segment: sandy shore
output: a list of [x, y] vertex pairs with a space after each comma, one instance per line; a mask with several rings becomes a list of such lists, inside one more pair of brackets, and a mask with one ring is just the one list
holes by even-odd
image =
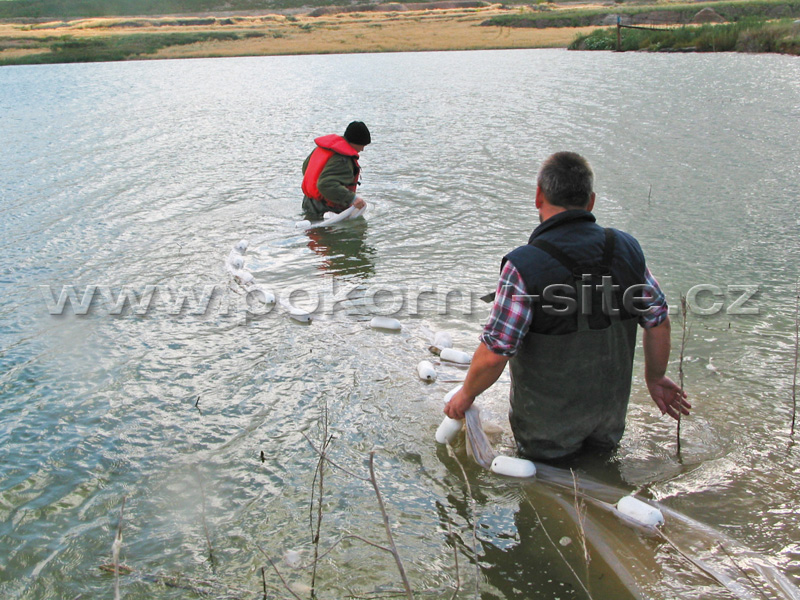
[[[260, 15], [242, 16], [208, 25], [165, 25], [169, 18], [141, 18], [90, 19], [26, 26], [12, 23], [0, 24], [0, 40], [20, 37], [39, 38], [70, 35], [75, 38], [156, 33], [227, 31], [254, 36], [233, 40], [209, 41], [166, 47], [154, 54], [140, 55], [140, 59], [297, 54], [459, 50], [474, 49], [566, 47], [578, 33], [586, 33], [595, 28], [508, 28], [481, 26], [482, 22], [496, 14], [506, 14], [511, 11], [496, 5], [486, 8], [384, 12], [345, 13], [315, 17], [304, 15]], [[9, 47], [0, 53], [0, 57], [19, 56], [44, 50]]]

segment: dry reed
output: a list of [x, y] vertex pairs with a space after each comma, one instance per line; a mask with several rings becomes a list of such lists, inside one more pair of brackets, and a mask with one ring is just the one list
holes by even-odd
[[386, 534], [391, 548], [391, 553], [394, 558], [404, 586], [408, 600], [414, 600], [413, 592], [405, 572], [405, 569], [401, 560], [395, 544], [384, 502], [376, 478], [374, 468], [374, 450], [369, 454], [369, 466], [370, 480], [375, 492], [382, 516]]
[[112, 547], [113, 562], [115, 583], [114, 584], [115, 600], [120, 600], [119, 579], [120, 570], [119, 567], [119, 556], [121, 548], [122, 539], [123, 514], [126, 501], [126, 497], [123, 495], [115, 538]]
[[526, 500], [532, 509], [539, 525], [549, 542], [559, 555], [567, 567], [575, 578], [579, 585], [584, 591], [589, 600], [594, 600], [588, 588], [564, 555], [545, 527], [543, 522], [534, 504], [526, 494]]
[[[327, 404], [323, 403], [322, 431], [322, 444], [320, 453], [312, 484], [312, 494], [309, 509], [309, 522], [312, 532], [312, 542], [314, 550], [314, 559], [312, 564], [311, 595], [312, 599], [316, 597], [316, 581], [319, 552], [320, 534], [323, 515], [324, 475], [325, 457], [333, 436], [329, 436], [328, 431], [328, 415]], [[318, 489], [317, 499], [316, 526], [313, 517], [315, 483]]]
[[790, 435], [794, 436], [796, 420], [796, 392], [798, 365], [798, 351], [800, 347], [800, 279], [796, 285], [795, 326], [795, 337], [794, 360], [792, 388], [792, 403], [793, 407], [792, 412], [791, 430]]
[[475, 506], [476, 503], [474, 499], [468, 477], [464, 467], [457, 457], [451, 445], [448, 442], [448, 449], [450, 456], [452, 456], [458, 465], [463, 475], [473, 523], [472, 532], [474, 562], [476, 569], [476, 578], [475, 595], [476, 599], [480, 597], [480, 567], [478, 559], [477, 538], [477, 522]]
[[573, 480], [574, 504], [577, 516], [577, 523], [580, 537], [584, 560], [586, 567], [586, 578], [588, 583], [588, 568], [591, 561], [591, 557], [589, 553], [586, 536], [583, 524], [586, 516], [586, 506], [581, 496], [578, 485], [577, 477], [573, 469], [570, 469]]
[[[343, 536], [335, 542], [328, 550], [321, 554], [315, 551], [315, 558], [311, 567], [315, 569], [318, 561], [325, 556], [344, 539], [356, 539], [370, 546], [391, 554], [395, 562], [404, 587], [404, 593], [409, 600], [414, 600], [414, 595], [401, 558], [396, 546], [384, 500], [380, 490], [375, 472], [374, 463], [375, 451], [370, 452], [368, 463], [369, 477], [364, 477], [356, 474], [332, 461], [326, 454], [327, 444], [321, 449], [317, 448], [307, 436], [303, 434], [305, 438], [319, 456], [320, 463], [327, 463], [361, 481], [369, 482], [374, 490], [382, 518], [387, 539], [389, 546], [384, 546], [357, 535], [350, 534]], [[267, 557], [276, 572], [286, 586], [286, 584], [277, 568], [265, 552], [261, 550]], [[327, 437], [327, 425], [324, 433]], [[327, 440], [333, 439], [328, 436]]]
[[213, 568], [215, 563], [214, 559], [213, 550], [206, 517], [206, 496], [202, 477], [198, 471], [197, 476], [201, 493], [201, 518], [207, 544], [209, 557], [209, 561]]
[[[684, 362], [687, 333], [687, 300], [685, 295], [681, 294], [682, 331], [679, 364], [679, 381], [681, 398], [683, 397], [684, 389], [684, 370], [683, 366]], [[676, 431], [677, 453], [680, 458], [681, 452], [681, 426], [682, 416], [681, 407], [679, 406], [678, 411]]]

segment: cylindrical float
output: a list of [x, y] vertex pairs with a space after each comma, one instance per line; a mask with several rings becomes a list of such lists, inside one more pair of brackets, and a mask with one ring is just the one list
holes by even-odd
[[251, 293], [255, 293], [260, 301], [267, 305], [276, 303], [276, 298], [274, 294], [262, 286], [255, 285], [249, 292]]
[[535, 464], [532, 461], [520, 458], [500, 455], [494, 458], [491, 465], [491, 471], [497, 474], [520, 478], [526, 478], [535, 476], [536, 472]]
[[432, 382], [436, 380], [437, 374], [432, 363], [428, 361], [424, 360], [418, 364], [418, 373], [419, 377], [423, 380]]
[[402, 327], [401, 323], [396, 319], [388, 317], [382, 316], [376, 316], [371, 319], [370, 323], [370, 327], [376, 329], [382, 329], [396, 331], [400, 331]]
[[617, 509], [620, 513], [633, 520], [645, 526], [659, 526], [664, 524], [664, 517], [660, 510], [632, 496], [624, 496], [617, 504]]
[[436, 442], [442, 444], [451, 443], [462, 428], [463, 424], [462, 420], [458, 420], [445, 416], [435, 434]]
[[473, 355], [468, 354], [468, 353], [450, 348], [445, 348], [441, 350], [440, 357], [442, 360], [461, 364], [470, 364]]
[[246, 286], [254, 282], [254, 276], [248, 271], [244, 269], [239, 270], [234, 270], [233, 275], [237, 282], [244, 286]]
[[239, 255], [232, 255], [229, 259], [229, 267], [232, 271], [236, 271], [241, 270], [244, 266], [244, 258]]
[[440, 349], [451, 348], [453, 347], [453, 343], [451, 335], [445, 331], [439, 331], [435, 333], [433, 343], [434, 346]]

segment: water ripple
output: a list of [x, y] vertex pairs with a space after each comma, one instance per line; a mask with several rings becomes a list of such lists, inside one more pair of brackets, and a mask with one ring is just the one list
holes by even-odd
[[[695, 284], [717, 285], [724, 308], [714, 316], [692, 315], [684, 368], [696, 413], [684, 423], [681, 460], [676, 456], [674, 424], [661, 418], [647, 395], [638, 358], [626, 436], [612, 465], [584, 465], [586, 471], [628, 491], [644, 486], [664, 502], [773, 558], [796, 583], [800, 579], [791, 513], [799, 480], [789, 433], [797, 243], [799, 66], [786, 57], [582, 54], [559, 51], [496, 51], [138, 62], [0, 69], [4, 148], [9, 146], [0, 183], [0, 286], [0, 596], [37, 599], [109, 595], [113, 582], [96, 568], [108, 561], [123, 496], [125, 500], [123, 558], [139, 575], [122, 582], [126, 598], [184, 597], [152, 581], [179, 574], [213, 583], [217, 590], [261, 590], [262, 548], [277, 559], [291, 548], [310, 554], [309, 504], [318, 457], [301, 433], [320, 443], [326, 412], [333, 460], [362, 476], [374, 449], [380, 487], [415, 589], [435, 589], [443, 598], [454, 585], [451, 545], [471, 557], [472, 522], [459, 466], [432, 441], [447, 383], [422, 384], [415, 375], [433, 330], [448, 329], [459, 347], [472, 350], [489, 308], [476, 300], [470, 312], [420, 296], [420, 314], [403, 316], [404, 332], [392, 335], [367, 329], [369, 302], [378, 289], [484, 294], [494, 287], [502, 254], [526, 241], [537, 220], [533, 202], [537, 165], [554, 150], [574, 149], [587, 155], [596, 170], [599, 220], [637, 235], [672, 304]], [[538, 484], [519, 485], [487, 475], [465, 460], [476, 503], [484, 592], [501, 598], [572, 593], [571, 575], [540, 534], [528, 497], [556, 534], [575, 537], [557, 494]], [[362, 153], [363, 195], [371, 205], [366, 220], [325, 231], [298, 232], [300, 166], [317, 135], [338, 131], [353, 117], [368, 122], [375, 142]], [[307, 298], [350, 290], [353, 303], [301, 327], [276, 310], [259, 318], [241, 312], [241, 291], [223, 267], [232, 245], [244, 238], [251, 242], [245, 263], [258, 282], [279, 294], [303, 287]], [[639, 582], [651, 597], [720, 596], [668, 553], [593, 514], [591, 519], [617, 554], [659, 575]], [[373, 538], [381, 525], [371, 486], [331, 467], [325, 475], [323, 538], [327, 546], [347, 532]], [[397, 586], [392, 559], [353, 541], [343, 543], [318, 572], [325, 593], [339, 596]], [[193, 290], [188, 309], [169, 311], [173, 297], [156, 299], [146, 315], [114, 303], [125, 286], [140, 300], [147, 285]], [[41, 285], [57, 297], [63, 286], [74, 286], [78, 297], [91, 285], [100, 286], [88, 315], [50, 316]], [[481, 398], [485, 418], [504, 427], [498, 447], [510, 452], [506, 379]], [[737, 285], [756, 285], [755, 315], [729, 315]], [[593, 572], [606, 597], [627, 597], [617, 577], [597, 560]], [[204, 286], [218, 291], [209, 311], [196, 311]], [[463, 377], [463, 370], [439, 367], [447, 378]], [[308, 582], [304, 574], [288, 570], [293, 581]], [[208, 562], [209, 540], [217, 563]]]

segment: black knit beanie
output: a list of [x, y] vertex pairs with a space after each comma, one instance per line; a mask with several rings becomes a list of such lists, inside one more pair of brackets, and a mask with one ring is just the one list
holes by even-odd
[[352, 121], [347, 127], [344, 134], [344, 138], [350, 143], [365, 146], [371, 143], [371, 138], [370, 133], [365, 123], [358, 121]]

